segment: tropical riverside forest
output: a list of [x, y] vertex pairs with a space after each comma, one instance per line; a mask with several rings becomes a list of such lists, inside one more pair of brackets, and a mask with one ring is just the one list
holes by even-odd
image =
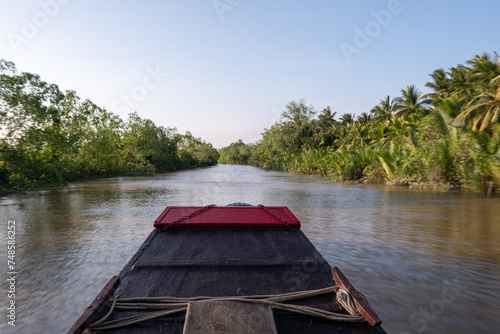
[[401, 90], [401, 96], [392, 98], [387, 95], [371, 110], [357, 117], [346, 112], [336, 119], [337, 113], [326, 107], [316, 116], [316, 111], [303, 100], [290, 102], [283, 113], [280, 120], [262, 133], [262, 138], [256, 144], [245, 144], [241, 140], [219, 150], [219, 163], [236, 164], [248, 164], [277, 170], [326, 176], [336, 181], [351, 182], [384, 182], [391, 184], [429, 188], [437, 190], [459, 189], [490, 194], [500, 191], [500, 61], [496, 52], [493, 58], [487, 53], [475, 56], [464, 65], [460, 64], [447, 70], [437, 69], [430, 75], [432, 79], [425, 86], [433, 92], [423, 95], [413, 84]]
[[175, 128], [158, 126], [148, 119], [140, 118], [137, 113], [129, 113], [127, 121], [88, 100], [81, 100], [74, 91], [61, 91], [57, 85], [44, 82], [38, 75], [29, 73], [19, 73], [13, 63], [0, 59], [0, 190], [25, 189], [50, 185], [63, 185], [68, 182], [87, 177], [119, 175], [141, 175], [217, 164], [218, 152], [213, 146], [188, 132], [181, 136]]
[[265, 130], [257, 143], [246, 144], [239, 140], [217, 151], [212, 145], [190, 134], [179, 134], [175, 128], [158, 126], [148, 119], [141, 119], [137, 113], [131, 113], [126, 120], [88, 100], [81, 100], [74, 91], [61, 91], [57, 85], [45, 82], [36, 74], [18, 72], [12, 62], [0, 60], [0, 190], [26, 189], [51, 185], [62, 185], [81, 178], [119, 175], [140, 175], [213, 165], [218, 162], [224, 164], [246, 164], [283, 171], [322, 175], [341, 182], [374, 182], [430, 188], [437, 190], [458, 189], [477, 192], [498, 193], [500, 188], [500, 62], [497, 53], [492, 56], [485, 53], [447, 70], [437, 69], [431, 75], [431, 80], [425, 85], [433, 92], [422, 95], [415, 86], [407, 86], [398, 97], [385, 96], [373, 109], [358, 116], [346, 113], [336, 119], [337, 113], [326, 107], [319, 114], [303, 100], [290, 102], [278, 122]]

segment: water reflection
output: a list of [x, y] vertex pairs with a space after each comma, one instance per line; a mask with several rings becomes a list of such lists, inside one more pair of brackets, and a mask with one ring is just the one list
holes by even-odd
[[[153, 177], [113, 178], [73, 184], [67, 188], [12, 195], [0, 199], [2, 226], [10, 219], [17, 220], [17, 263], [19, 267], [17, 332], [64, 332], [112, 275], [117, 274], [134, 253], [152, 229], [152, 222], [166, 205], [224, 205], [234, 202], [273, 205], [287, 205], [302, 221], [304, 231], [331, 265], [339, 266], [357, 287], [365, 293], [384, 321], [384, 327], [391, 333], [471, 332], [493, 332], [499, 327], [500, 265], [500, 200], [492, 198], [488, 199], [476, 195], [453, 193], [433, 193], [380, 186], [333, 184], [321, 178], [266, 171], [247, 166], [217, 166], [203, 169], [158, 175]], [[442, 302], [442, 292], [455, 281], [459, 294], [453, 302]], [[428, 314], [424, 330], [421, 312], [433, 308], [437, 312]], [[0, 322], [0, 333], [14, 332], [6, 322]], [[0, 248], [6, 248], [6, 232], [0, 235]]]

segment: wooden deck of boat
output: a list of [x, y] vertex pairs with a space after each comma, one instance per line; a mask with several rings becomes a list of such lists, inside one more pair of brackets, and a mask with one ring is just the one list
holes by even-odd
[[[181, 227], [179, 228], [155, 229], [120, 273], [120, 284], [116, 292], [116, 298], [143, 297], [154, 297], [237, 296], [275, 294], [306, 290], [314, 290], [335, 285], [331, 272], [331, 267], [310, 242], [299, 228]], [[381, 327], [373, 327], [367, 323], [332, 322], [318, 318], [275, 310], [273, 314], [278, 333], [385, 333]], [[183, 333], [185, 313], [180, 313], [123, 328], [104, 331], [107, 333], [120, 334], [167, 333]], [[332, 294], [295, 301], [291, 303], [311, 306], [327, 310], [343, 312]], [[111, 319], [122, 318], [136, 313], [116, 310]]]

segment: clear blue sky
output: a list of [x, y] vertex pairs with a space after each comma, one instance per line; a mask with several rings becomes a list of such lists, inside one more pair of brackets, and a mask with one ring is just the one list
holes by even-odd
[[62, 90], [75, 90], [78, 95], [123, 116], [132, 111], [161, 125], [175, 127], [182, 133], [188, 130], [219, 148], [239, 139], [248, 142], [256, 141], [263, 129], [276, 122], [288, 101], [304, 99], [319, 111], [328, 105], [338, 114], [367, 112], [386, 95], [396, 96], [408, 85], [414, 84], [422, 91], [432, 71], [441, 67], [447, 69], [484, 52], [500, 52], [499, 21], [500, 1], [428, 0], [315, 0], [308, 1], [288, 0], [180, 0], [176, 1], [58, 0], [24, 1], [0, 0], [0, 57], [14, 62], [19, 70], [40, 74], [45, 81], [58, 84]]

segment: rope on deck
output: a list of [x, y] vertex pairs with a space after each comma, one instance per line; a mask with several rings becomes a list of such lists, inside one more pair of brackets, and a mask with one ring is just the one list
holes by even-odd
[[[349, 293], [337, 286], [334, 286], [316, 290], [294, 292], [276, 295], [260, 295], [236, 297], [198, 297], [188, 298], [166, 297], [145, 297], [117, 299], [113, 298], [113, 302], [110, 310], [107, 315], [100, 320], [90, 325], [90, 329], [97, 331], [118, 328], [127, 326], [168, 315], [186, 311], [189, 302], [196, 301], [233, 301], [255, 303], [268, 304], [274, 309], [282, 310], [310, 316], [318, 317], [332, 321], [351, 322], [365, 322], [366, 320], [359, 314]], [[350, 314], [337, 313], [301, 305], [285, 304], [284, 302], [322, 295], [330, 293], [336, 293], [336, 299]], [[146, 313], [104, 322], [112, 314], [115, 309], [134, 310], [151, 310], [152, 312]]]

